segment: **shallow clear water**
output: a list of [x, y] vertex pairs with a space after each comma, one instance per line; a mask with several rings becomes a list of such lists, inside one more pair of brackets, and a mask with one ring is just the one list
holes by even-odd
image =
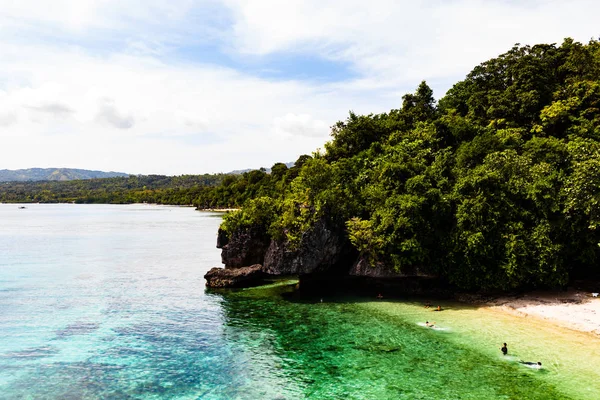
[[[31, 205], [20, 211], [16, 205], [0, 205], [0, 399], [80, 399], [84, 398], [187, 399], [598, 399], [600, 390], [600, 341], [594, 337], [557, 328], [542, 322], [446, 303], [441, 314], [424, 309], [420, 300], [399, 302], [351, 297], [307, 298], [295, 293], [294, 282], [283, 281], [269, 287], [240, 290], [205, 291], [203, 273], [220, 263], [219, 250], [214, 248], [220, 216], [184, 208], [151, 206]], [[532, 370], [517, 363], [521, 359], [544, 362], [543, 370]], [[433, 318], [443, 330], [434, 330], [418, 325]], [[505, 340], [509, 345], [509, 357], [503, 357], [498, 349]]]

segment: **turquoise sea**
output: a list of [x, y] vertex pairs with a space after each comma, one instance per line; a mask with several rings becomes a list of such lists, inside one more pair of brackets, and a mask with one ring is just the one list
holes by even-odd
[[[349, 296], [305, 297], [295, 291], [295, 281], [281, 281], [265, 287], [241, 290], [206, 291], [203, 276], [209, 268], [220, 265], [220, 252], [215, 246], [220, 215], [186, 208], [139, 205], [28, 205], [24, 210], [15, 205], [0, 204], [0, 399], [574, 399], [600, 399], [600, 340], [593, 336], [558, 328], [545, 323], [452, 303], [442, 303], [445, 311], [436, 314], [422, 307], [423, 299], [392, 300]], [[519, 360], [544, 362], [541, 371], [518, 364]], [[439, 331], [422, 326], [423, 321], [435, 319]], [[502, 342], [509, 342], [509, 356], [503, 357], [499, 350]]]

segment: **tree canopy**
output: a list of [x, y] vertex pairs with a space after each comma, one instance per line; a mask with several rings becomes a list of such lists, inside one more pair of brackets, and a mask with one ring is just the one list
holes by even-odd
[[382, 114], [358, 115], [350, 111], [348, 118], [335, 124], [324, 152], [317, 152], [296, 165], [294, 173], [273, 173], [271, 189], [263, 188], [248, 199], [241, 211], [227, 216], [222, 227], [229, 231], [259, 224], [270, 235], [293, 244], [317, 221], [324, 218], [347, 237], [363, 257], [372, 263], [381, 262], [399, 271], [410, 266], [426, 266], [457, 286], [464, 288], [506, 289], [525, 287], [559, 287], [576, 278], [600, 274], [600, 79], [600, 42], [593, 40], [586, 45], [567, 39], [560, 45], [515, 46], [507, 52], [476, 67], [436, 103], [431, 88], [423, 81], [413, 93], [403, 96], [401, 107]]

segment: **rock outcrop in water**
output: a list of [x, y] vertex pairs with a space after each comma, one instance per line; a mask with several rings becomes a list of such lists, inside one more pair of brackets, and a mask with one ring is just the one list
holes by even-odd
[[248, 267], [232, 268], [213, 268], [203, 277], [206, 279], [208, 287], [216, 288], [233, 287], [246, 287], [255, 286], [263, 283], [265, 275], [262, 271], [262, 267], [259, 263]]

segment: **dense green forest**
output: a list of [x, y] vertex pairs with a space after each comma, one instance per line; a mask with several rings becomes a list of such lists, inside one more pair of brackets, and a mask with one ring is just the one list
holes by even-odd
[[[353, 113], [332, 127], [332, 138], [323, 151], [302, 157], [292, 170], [272, 174], [270, 184], [253, 193], [242, 209], [225, 217], [222, 227], [227, 234], [249, 228], [260, 229], [273, 238], [299, 244], [304, 233], [321, 219], [345, 234], [362, 257], [372, 263], [383, 263], [400, 271], [408, 266], [425, 265], [460, 288], [507, 289], [521, 287], [556, 287], [565, 285], [570, 279], [594, 276], [600, 271], [600, 56], [600, 42], [593, 40], [586, 45], [567, 39], [560, 45], [515, 46], [509, 51], [476, 67], [437, 102], [427, 84], [422, 82], [415, 92], [404, 96], [401, 107], [382, 114], [358, 115]], [[226, 179], [211, 193], [221, 200], [230, 197], [229, 188], [237, 184]]]
[[194, 201], [194, 205], [200, 209], [223, 208], [238, 208], [252, 199], [259, 198], [274, 198], [280, 196], [297, 176], [305, 160], [311, 157], [305, 155], [300, 157], [293, 167], [289, 168], [283, 163], [277, 163], [272, 166], [269, 174], [264, 169], [248, 171], [242, 174], [230, 174], [223, 177], [220, 185], [202, 190]]
[[203, 188], [218, 185], [223, 179], [224, 175], [207, 175], [185, 175], [172, 177], [157, 175], [120, 177], [84, 180], [61, 181], [23, 182], [8, 182], [0, 183], [0, 202], [32, 202], [51, 203], [64, 202], [87, 203], [113, 203], [120, 204], [145, 202], [163, 204], [191, 205]]
[[277, 190], [281, 190], [284, 183], [289, 183], [297, 174], [298, 168], [288, 168], [284, 163], [277, 163], [271, 169], [271, 173], [262, 170], [254, 170], [239, 174], [214, 174], [171, 176], [153, 175], [65, 181], [19, 182], [0, 182], [0, 202], [11, 203], [63, 203], [67, 202], [84, 203], [110, 203], [114, 204], [149, 203], [179, 205], [194, 205], [202, 209], [219, 208], [237, 208], [252, 198], [260, 196], [275, 196]]

